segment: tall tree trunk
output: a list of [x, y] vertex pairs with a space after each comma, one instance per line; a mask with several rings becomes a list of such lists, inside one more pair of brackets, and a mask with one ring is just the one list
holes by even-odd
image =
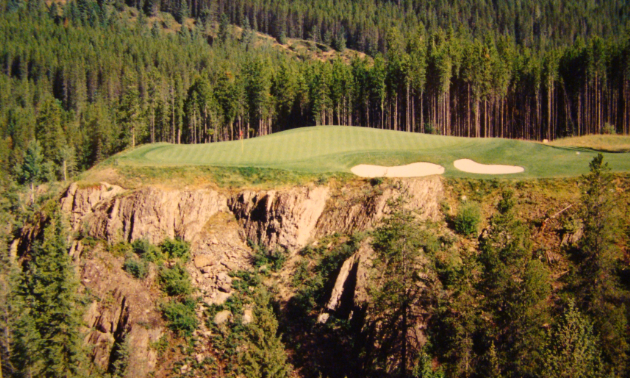
[[174, 99], [174, 95], [172, 91], [171, 94], [171, 99], [172, 119], [172, 132], [171, 137], [172, 135], [171, 142], [171, 143], [175, 143], [175, 114]]
[[155, 143], [155, 111], [153, 108], [151, 111], [151, 143]]

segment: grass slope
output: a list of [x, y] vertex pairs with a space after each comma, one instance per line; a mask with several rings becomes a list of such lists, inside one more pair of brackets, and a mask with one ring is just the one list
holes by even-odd
[[[141, 167], [169, 167], [196, 166], [268, 168], [295, 171], [315, 174], [331, 172], [350, 172], [350, 168], [358, 164], [376, 164], [389, 166], [417, 162], [433, 162], [445, 167], [445, 177], [489, 177], [538, 178], [575, 176], [588, 172], [589, 163], [598, 151], [584, 146], [586, 142], [578, 146], [558, 146], [515, 140], [491, 138], [464, 138], [400, 132], [358, 127], [330, 126], [320, 126], [295, 129], [249, 140], [194, 145], [175, 145], [164, 143], [145, 145], [112, 157], [118, 166]], [[454, 160], [468, 158], [484, 164], [506, 164], [524, 166], [525, 173], [498, 176], [472, 174], [459, 171], [453, 165]], [[602, 152], [614, 171], [630, 172], [630, 153]]]
[[567, 147], [583, 147], [601, 151], [616, 152], [630, 152], [630, 136], [624, 135], [589, 135], [585, 136], [575, 137], [559, 139], [550, 143], [552, 146]]

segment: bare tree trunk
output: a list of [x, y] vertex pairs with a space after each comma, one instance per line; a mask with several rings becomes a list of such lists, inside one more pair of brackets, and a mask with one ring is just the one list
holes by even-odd
[[152, 108], [151, 115], [151, 143], [155, 143], [155, 112]]
[[171, 143], [174, 143], [175, 141], [175, 116], [174, 99], [174, 95], [175, 94], [171, 93], [171, 99], [172, 117], [172, 134]]

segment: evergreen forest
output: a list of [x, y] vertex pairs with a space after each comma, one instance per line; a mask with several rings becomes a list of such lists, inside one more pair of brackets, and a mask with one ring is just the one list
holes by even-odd
[[[486, 3], [481, 1], [451, 3], [414, 1], [396, 2], [315, 2], [311, 8], [301, 3], [216, 2], [115, 2], [71, 1], [66, 3], [12, 0], [0, 2], [1, 18], [0, 132], [4, 173], [12, 173], [31, 139], [39, 140], [46, 160], [57, 166], [57, 178], [66, 159], [73, 170], [82, 170], [125, 148], [148, 142], [204, 143], [253, 137], [307, 125], [351, 125], [458, 136], [517, 138], [539, 140], [584, 134], [630, 132], [630, 61], [629, 6], [621, 1], [575, 1], [569, 2], [527, 1], [513, 5], [509, 2]], [[333, 58], [323, 61], [282, 49], [288, 38], [307, 38], [312, 49], [343, 51], [351, 46], [365, 53], [352, 59]], [[280, 43], [272, 43], [257, 32], [270, 33]]]

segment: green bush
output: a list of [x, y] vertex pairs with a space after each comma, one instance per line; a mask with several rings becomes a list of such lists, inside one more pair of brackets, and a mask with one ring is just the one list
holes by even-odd
[[147, 276], [149, 271], [147, 262], [145, 261], [138, 260], [129, 256], [125, 261], [123, 267], [125, 271], [129, 273], [136, 278], [143, 279]]
[[435, 127], [432, 123], [425, 123], [425, 129], [424, 133], [429, 134], [435, 135], [439, 135], [439, 129]]
[[472, 234], [476, 234], [481, 220], [481, 213], [479, 205], [475, 202], [467, 202], [461, 205], [457, 214], [454, 219], [455, 230], [459, 233], [463, 235], [468, 236]]
[[604, 126], [602, 128], [601, 133], [604, 134], [611, 135], [615, 135], [617, 132], [615, 125], [609, 124], [611, 123], [606, 122]]
[[130, 253], [132, 253], [133, 249], [129, 243], [128, 243], [123, 242], [112, 245], [109, 246], [109, 251], [115, 256], [121, 256], [119, 257], [125, 256]]
[[511, 190], [504, 190], [502, 193], [502, 198], [499, 202], [498, 206], [497, 207], [500, 213], [504, 214], [508, 212], [514, 207], [515, 203], [514, 199], [513, 198], [513, 191]]
[[144, 259], [151, 262], [156, 262], [164, 259], [164, 257], [161, 250], [155, 246], [150, 243], [148, 239], [140, 239], [133, 242], [132, 245], [133, 251]]
[[160, 248], [163, 254], [169, 258], [178, 258], [185, 262], [190, 259], [190, 248], [189, 243], [178, 239], [166, 239], [160, 244]]
[[191, 336], [192, 334], [198, 326], [198, 321], [195, 312], [196, 302], [191, 298], [186, 297], [181, 301], [172, 301], [165, 303], [161, 306], [162, 313], [164, 317], [168, 322], [169, 328], [181, 336]]
[[258, 268], [265, 266], [269, 268], [274, 272], [280, 270], [286, 261], [288, 257], [287, 251], [280, 249], [276, 249], [272, 251], [268, 250], [264, 246], [255, 244], [250, 241], [249, 243], [250, 247], [254, 250], [253, 265]]
[[184, 267], [178, 264], [170, 268], [163, 268], [160, 272], [158, 279], [160, 285], [163, 291], [167, 293], [170, 296], [187, 295], [192, 292], [192, 285], [190, 276]]
[[286, 45], [287, 43], [287, 39], [286, 35], [284, 31], [283, 30], [277, 39], [278, 43], [282, 45]]

